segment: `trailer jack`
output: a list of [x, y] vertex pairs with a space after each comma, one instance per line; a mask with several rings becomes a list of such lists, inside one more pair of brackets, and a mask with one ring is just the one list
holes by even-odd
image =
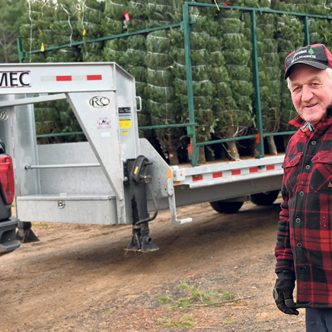
[[157, 208], [152, 216], [149, 215], [147, 207], [147, 199], [146, 186], [151, 180], [151, 176], [147, 174], [147, 166], [152, 163], [144, 156], [140, 155], [134, 160], [128, 160], [126, 165], [127, 167], [128, 180], [132, 197], [131, 200], [132, 215], [133, 219], [132, 234], [132, 238], [126, 249], [128, 251], [150, 252], [159, 250], [159, 247], [155, 243], [150, 236], [149, 226], [149, 222], [155, 219], [158, 213]]
[[25, 222], [19, 221], [18, 224], [17, 228], [16, 239], [23, 243], [38, 242], [39, 240], [35, 233], [33, 232], [32, 227], [32, 223], [30, 222]]

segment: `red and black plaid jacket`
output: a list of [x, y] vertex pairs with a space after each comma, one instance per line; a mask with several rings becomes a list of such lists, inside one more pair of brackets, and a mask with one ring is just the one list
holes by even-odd
[[[277, 241], [275, 249], [275, 255], [277, 260], [276, 272], [284, 271], [295, 272], [297, 288], [297, 303], [299, 307], [332, 308], [332, 115], [317, 124], [313, 133], [307, 130], [299, 129], [291, 138], [288, 145], [283, 166], [284, 174], [282, 189], [283, 200], [279, 217]], [[303, 122], [299, 117], [289, 122], [297, 127], [303, 126]]]

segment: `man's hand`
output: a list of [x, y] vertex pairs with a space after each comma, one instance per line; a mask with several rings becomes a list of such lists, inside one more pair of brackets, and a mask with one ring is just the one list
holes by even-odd
[[293, 315], [297, 315], [300, 313], [295, 308], [295, 304], [293, 298], [293, 291], [295, 287], [295, 279], [292, 273], [286, 271], [280, 272], [276, 275], [278, 276], [273, 291], [273, 296], [278, 309], [284, 313]]

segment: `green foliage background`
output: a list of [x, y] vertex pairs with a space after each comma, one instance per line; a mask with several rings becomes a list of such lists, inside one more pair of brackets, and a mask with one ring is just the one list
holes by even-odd
[[23, 24], [24, 20], [22, 16], [26, 9], [26, 0], [0, 0], [0, 9], [1, 7], [0, 16], [0, 63], [18, 62], [18, 59], [16, 45], [16, 40], [19, 35], [20, 26]]

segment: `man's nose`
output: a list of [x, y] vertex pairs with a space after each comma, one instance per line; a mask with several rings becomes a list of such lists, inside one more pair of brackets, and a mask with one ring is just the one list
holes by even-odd
[[311, 87], [306, 85], [305, 84], [302, 88], [302, 101], [304, 102], [308, 101], [313, 97], [313, 93]]

